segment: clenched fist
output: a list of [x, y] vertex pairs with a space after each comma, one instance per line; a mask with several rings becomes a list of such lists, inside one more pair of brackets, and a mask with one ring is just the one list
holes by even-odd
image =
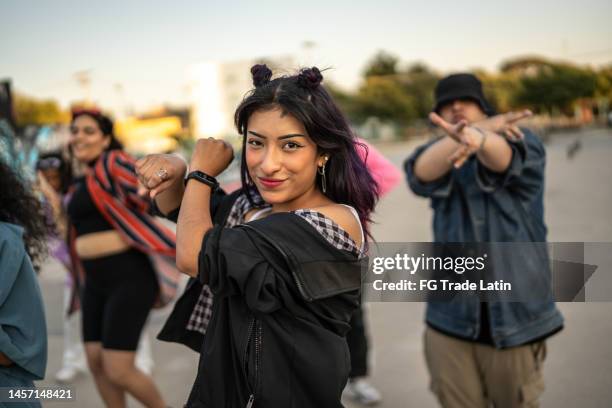
[[230, 144], [222, 140], [218, 140], [211, 137], [210, 138], [197, 140], [191, 159], [190, 166], [190, 171], [199, 170], [213, 177], [217, 176], [229, 166], [234, 157], [233, 150]]
[[148, 192], [151, 198], [175, 185], [179, 183], [183, 183], [184, 176], [186, 171], [186, 162], [179, 157], [171, 154], [151, 154], [140, 159], [136, 162], [135, 169], [140, 185], [138, 194], [143, 195]]

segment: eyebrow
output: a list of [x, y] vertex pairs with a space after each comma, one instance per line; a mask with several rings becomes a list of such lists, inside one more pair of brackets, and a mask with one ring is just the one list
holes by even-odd
[[[286, 135], [285, 135], [278, 137], [278, 140], [280, 140], [295, 137], [306, 137], [305, 135], [301, 134], [288, 134]], [[267, 137], [256, 132], [252, 131], [249, 130], [248, 133], [261, 138], [267, 139]]]
[[74, 126], [76, 125], [72, 125], [71, 124], [70, 129], [81, 129], [86, 130], [91, 129], [96, 130], [96, 128], [94, 126], [86, 125], [82, 127]]

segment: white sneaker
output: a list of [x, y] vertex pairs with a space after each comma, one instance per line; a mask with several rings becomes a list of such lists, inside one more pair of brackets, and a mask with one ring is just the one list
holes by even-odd
[[382, 398], [380, 392], [364, 379], [356, 379], [354, 380], [349, 380], [344, 390], [344, 395], [353, 401], [363, 405], [375, 405], [381, 402]]
[[72, 366], [64, 366], [56, 373], [55, 378], [57, 382], [64, 383], [71, 383], [78, 376], [85, 373], [85, 370]]
[[147, 363], [142, 362], [137, 360], [135, 364], [138, 369], [142, 372], [148, 376], [151, 376], [153, 372], [153, 364]]

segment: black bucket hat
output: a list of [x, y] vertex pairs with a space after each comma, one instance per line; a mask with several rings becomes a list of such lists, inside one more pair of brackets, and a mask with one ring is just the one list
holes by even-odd
[[461, 73], [447, 76], [439, 81], [435, 89], [435, 105], [433, 111], [438, 113], [442, 105], [457, 99], [472, 99], [477, 102], [483, 111], [488, 116], [496, 115], [496, 112], [485, 98], [482, 89], [482, 82], [472, 74]]

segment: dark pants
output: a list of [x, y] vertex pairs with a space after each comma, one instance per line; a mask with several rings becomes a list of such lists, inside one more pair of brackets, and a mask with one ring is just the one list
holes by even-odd
[[368, 349], [368, 341], [366, 336], [364, 320], [364, 312], [362, 307], [360, 306], [353, 315], [350, 322], [351, 328], [346, 336], [351, 360], [351, 369], [349, 374], [349, 378], [363, 377], [368, 375], [367, 359]]

